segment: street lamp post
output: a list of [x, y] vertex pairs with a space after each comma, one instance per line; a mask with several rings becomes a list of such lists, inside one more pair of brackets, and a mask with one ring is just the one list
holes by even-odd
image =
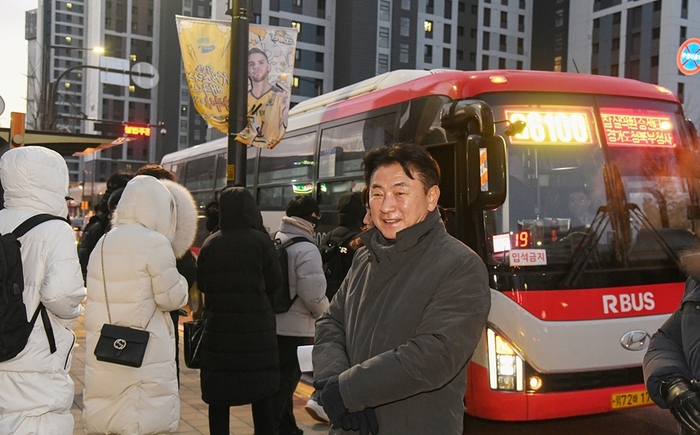
[[154, 74], [105, 67], [90, 65], [78, 65], [66, 69], [58, 76], [56, 80], [49, 85], [49, 106], [47, 111], [48, 117], [48, 124], [49, 130], [53, 130], [57, 116], [54, 112], [56, 102], [57, 86], [62, 79], [70, 72], [80, 69], [96, 69], [103, 72], [116, 73], [132, 76], [136, 76], [149, 78], [153, 78]]
[[[44, 93], [42, 107], [43, 107], [42, 116], [42, 128], [49, 131], [53, 119], [52, 116], [54, 112], [53, 106], [55, 103], [55, 95], [53, 95], [54, 82], [50, 81], [49, 76], [51, 69], [51, 50], [70, 50], [78, 52], [91, 52], [101, 56], [106, 50], [101, 46], [90, 48], [77, 47], [72, 45], [63, 45], [58, 44], [54, 45], [45, 45], [44, 54], [43, 70], [46, 72], [44, 76]], [[78, 59], [69, 52], [59, 52], [55, 55], [62, 57], [66, 57], [72, 60]], [[70, 44], [71, 39], [67, 36], [66, 40]]]

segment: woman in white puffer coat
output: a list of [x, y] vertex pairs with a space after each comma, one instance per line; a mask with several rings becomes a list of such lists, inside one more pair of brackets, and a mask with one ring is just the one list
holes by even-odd
[[[113, 221], [113, 228], [101, 238], [90, 257], [87, 273], [87, 302], [85, 316], [86, 342], [86, 357], [83, 419], [87, 434], [151, 434], [174, 432], [179, 424], [180, 409], [175, 362], [174, 325], [168, 313], [185, 305], [187, 301], [187, 282], [176, 270], [176, 259], [172, 244], [176, 234], [177, 206], [172, 194], [161, 182], [150, 176], [140, 175], [129, 181], [122, 194]], [[109, 323], [103, 282], [102, 259], [104, 255], [104, 273], [112, 323], [147, 330], [150, 336], [142, 366], [137, 368], [97, 361], [93, 353], [103, 324]]]
[[[72, 361], [75, 336], [70, 329], [82, 311], [81, 303], [85, 295], [73, 230], [67, 223], [59, 220], [51, 220], [37, 226], [20, 239], [25, 288], [22, 295], [29, 319], [41, 303], [46, 307], [56, 343], [56, 351], [51, 353], [41, 315], [37, 320], [25, 348], [15, 357], [0, 364], [0, 434], [26, 435], [30, 434], [53, 435], [73, 435], [74, 421], [70, 411], [74, 395], [74, 384], [69, 374]], [[68, 192], [69, 175], [65, 160], [56, 152], [40, 146], [30, 146], [8, 150], [0, 161], [0, 180], [4, 189], [4, 209], [0, 210], [0, 234], [7, 234], [29, 217], [40, 213], [67, 216], [66, 196]]]

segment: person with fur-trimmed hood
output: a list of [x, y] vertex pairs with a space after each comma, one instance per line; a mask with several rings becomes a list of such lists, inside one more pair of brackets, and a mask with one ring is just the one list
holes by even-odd
[[[176, 269], [176, 253], [182, 251], [180, 230], [189, 226], [181, 216], [181, 206], [175, 193], [178, 189], [150, 176], [139, 175], [130, 180], [122, 194], [112, 219], [112, 229], [100, 239], [90, 258], [87, 277], [87, 300], [85, 316], [86, 342], [86, 357], [83, 419], [87, 433], [152, 434], [173, 432], [178, 428], [180, 409], [175, 360], [175, 329], [169, 313], [185, 305], [188, 293], [187, 281]], [[97, 361], [94, 352], [102, 326], [110, 321], [114, 324], [148, 330], [149, 340], [142, 366], [137, 368]]]

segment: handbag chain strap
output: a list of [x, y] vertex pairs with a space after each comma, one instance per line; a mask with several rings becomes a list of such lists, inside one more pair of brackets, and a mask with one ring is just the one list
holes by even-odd
[[111, 319], [111, 315], [109, 307], [107, 291], [106, 286], [106, 280], [104, 264], [104, 245], [106, 241], [107, 234], [106, 233], [102, 241], [100, 256], [101, 258], [101, 265], [102, 273], [103, 285], [105, 300], [107, 311], [108, 319], [108, 323], [112, 323]]

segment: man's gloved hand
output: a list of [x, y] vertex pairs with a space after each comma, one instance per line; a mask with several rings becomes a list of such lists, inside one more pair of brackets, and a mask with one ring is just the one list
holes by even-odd
[[700, 395], [689, 381], [685, 377], [678, 375], [671, 375], [662, 380], [660, 392], [672, 414], [679, 423], [696, 432], [700, 432]]
[[341, 427], [345, 427], [343, 418], [348, 416], [349, 412], [342, 400], [339, 388], [339, 377], [336, 375], [324, 380], [313, 383], [316, 389], [321, 391], [319, 404], [321, 404], [329, 419], [333, 428], [336, 429]]

